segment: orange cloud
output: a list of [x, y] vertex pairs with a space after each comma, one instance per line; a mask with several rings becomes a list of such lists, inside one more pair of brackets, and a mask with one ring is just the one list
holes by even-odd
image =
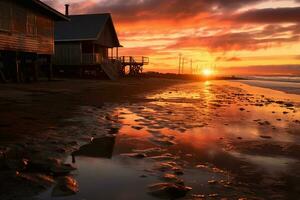
[[[182, 53], [188, 59], [192, 59], [200, 65], [203, 63], [220, 62], [223, 64], [237, 62], [246, 65], [243, 52], [248, 51], [252, 54], [256, 52], [258, 58], [263, 49], [265, 55], [274, 55], [282, 49], [286, 54], [294, 54], [293, 49], [289, 50], [291, 46], [300, 46], [300, 1], [296, 0], [289, 2], [289, 6], [294, 5], [293, 7], [285, 7], [285, 0], [245, 0], [241, 1], [233, 0], [158, 0], [126, 0], [74, 0], [71, 5], [71, 14], [78, 14], [108, 12], [112, 14], [121, 43], [126, 47], [120, 50], [120, 54], [125, 55], [143, 55], [151, 57], [152, 62], [148, 70], [157, 69], [161, 69], [161, 71], [176, 71], [179, 53]], [[45, 2], [62, 11], [64, 10], [63, 4], [68, 0], [45, 0]], [[291, 58], [290, 61], [285, 58], [286, 64], [297, 63], [297, 59]], [[272, 2], [282, 6], [274, 9]], [[220, 54], [226, 54], [226, 56], [220, 56]], [[262, 60], [257, 60], [257, 62], [262, 62]], [[263, 8], [259, 5], [264, 4]], [[267, 6], [269, 2], [270, 7]]]

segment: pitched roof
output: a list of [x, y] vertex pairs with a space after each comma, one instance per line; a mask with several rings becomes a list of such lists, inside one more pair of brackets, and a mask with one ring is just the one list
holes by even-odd
[[109, 13], [105, 13], [101, 14], [97, 14], [79, 15], [74, 15], [68, 16], [71, 20], [68, 22], [55, 22], [55, 42], [82, 41], [94, 41], [98, 40], [105, 28], [110, 28], [112, 32], [112, 36], [115, 41], [113, 45], [115, 47], [120, 46], [116, 31], [113, 24], [111, 16]]
[[42, 11], [44, 13], [50, 16], [54, 19], [59, 21], [62, 20], [66, 21], [69, 20], [66, 16], [53, 8], [44, 3], [39, 0], [31, 0], [24, 2], [26, 1], [19, 1], [17, 0], [17, 2], [21, 3], [25, 3], [25, 5], [28, 5], [34, 7], [34, 9], [38, 9]]

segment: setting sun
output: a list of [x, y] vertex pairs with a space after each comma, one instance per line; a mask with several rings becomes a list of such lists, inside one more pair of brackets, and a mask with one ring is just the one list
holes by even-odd
[[202, 75], [207, 76], [212, 76], [214, 73], [214, 71], [210, 69], [207, 68], [202, 70]]

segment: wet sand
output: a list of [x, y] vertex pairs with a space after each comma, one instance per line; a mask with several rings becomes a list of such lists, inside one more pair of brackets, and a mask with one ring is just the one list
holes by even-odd
[[[1, 177], [7, 177], [7, 186], [1, 186], [0, 199], [21, 199], [25, 196], [37, 199], [172, 199], [300, 199], [300, 153], [300, 120], [300, 96], [287, 94], [273, 90], [253, 87], [236, 82], [220, 81], [194, 82], [183, 82], [152, 79], [140, 82], [135, 80], [125, 80], [121, 83], [77, 82], [57, 94], [47, 95], [43, 98], [30, 95], [31, 102], [26, 102], [27, 110], [32, 116], [37, 116], [35, 110], [29, 111], [33, 104], [48, 106], [49, 117], [46, 111], [39, 120], [43, 122], [43, 128], [48, 121], [46, 130], [41, 129], [37, 132], [32, 131], [33, 137], [29, 131], [32, 124], [20, 124], [14, 127], [3, 124], [0, 128], [1, 134], [5, 136], [1, 143], [3, 154]], [[15, 94], [11, 104], [16, 104], [20, 98], [24, 102], [24, 96]], [[15, 117], [21, 117], [24, 112], [21, 106], [17, 112], [10, 113]], [[3, 133], [5, 129], [14, 133], [13, 137]], [[17, 134], [19, 128], [24, 126], [22, 134]], [[18, 92], [24, 92], [24, 88], [16, 88]], [[3, 106], [9, 114], [9, 106]], [[75, 92], [73, 88], [82, 88]], [[39, 99], [41, 103], [32, 100]], [[28, 119], [23, 117], [21, 121]], [[57, 114], [58, 109], [62, 112]], [[35, 93], [29, 90], [30, 94]]]

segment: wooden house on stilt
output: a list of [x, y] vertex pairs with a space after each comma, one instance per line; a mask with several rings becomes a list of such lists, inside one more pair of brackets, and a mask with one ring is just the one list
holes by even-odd
[[0, 0], [0, 81], [4, 81], [13, 80], [18, 82], [29, 81], [38, 79], [39, 74], [46, 74], [50, 80], [51, 76], [51, 57], [54, 52], [54, 21], [68, 21], [67, 17], [38, 0]]
[[118, 38], [111, 15], [109, 13], [78, 15], [69, 15], [69, 5], [66, 5], [66, 14], [71, 20], [67, 22], [56, 22], [55, 27], [55, 51], [54, 60], [55, 72], [64, 76], [95, 77], [101, 77], [105, 76], [113, 80], [117, 79], [124, 74], [125, 68], [128, 64], [129, 60], [133, 63], [135, 59], [131, 58], [119, 57], [119, 48], [122, 47]]

